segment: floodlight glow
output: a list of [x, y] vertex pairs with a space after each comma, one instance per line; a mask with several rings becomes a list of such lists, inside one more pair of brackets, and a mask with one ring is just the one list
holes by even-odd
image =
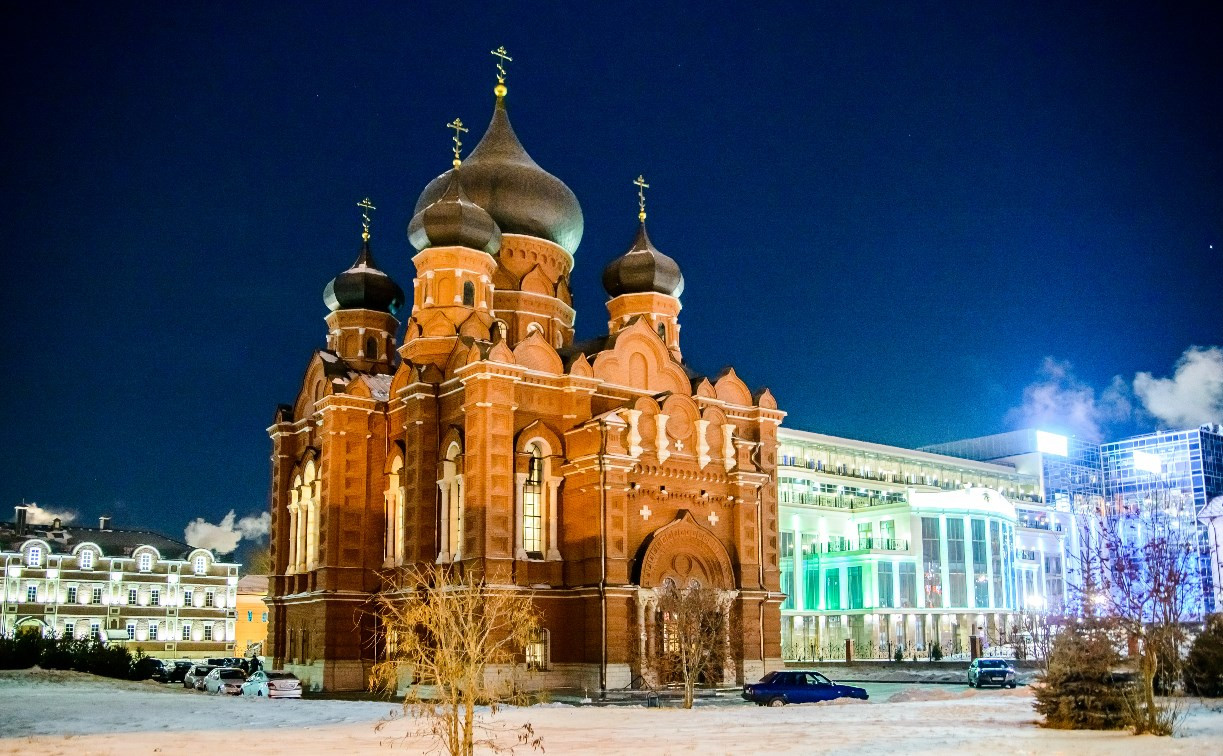
[[1064, 457], [1068, 456], [1068, 438], [1062, 435], [1051, 433], [1046, 431], [1036, 430], [1036, 443], [1038, 452]]
[[1159, 455], [1139, 450], [1133, 451], [1133, 463], [1135, 470], [1141, 470], [1149, 472], [1153, 474], [1158, 474], [1162, 472], [1162, 460]]

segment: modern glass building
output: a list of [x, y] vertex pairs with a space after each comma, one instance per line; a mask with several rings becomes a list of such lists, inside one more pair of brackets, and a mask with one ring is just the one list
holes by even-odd
[[1194, 429], [1155, 432], [1101, 445], [1108, 511], [1120, 514], [1146, 507], [1159, 505], [1176, 513], [1197, 549], [1202, 613], [1213, 612], [1220, 602], [1216, 590], [1220, 584], [1218, 544], [1212, 542], [1209, 504], [1223, 493], [1223, 426], [1204, 425]]
[[970, 460], [783, 428], [779, 433], [780, 451], [778, 475], [783, 603], [783, 656], [789, 659], [835, 658], [843, 652], [845, 639], [852, 639], [859, 656], [889, 656], [897, 646], [922, 653], [936, 640], [947, 654], [966, 651], [973, 634], [990, 643], [1003, 641], [1016, 627], [1017, 614], [1025, 610], [1057, 610], [1065, 594], [1065, 539], [1071, 528], [1071, 514], [1056, 511], [1042, 503], [1038, 476], [1020, 472], [1014, 466]]

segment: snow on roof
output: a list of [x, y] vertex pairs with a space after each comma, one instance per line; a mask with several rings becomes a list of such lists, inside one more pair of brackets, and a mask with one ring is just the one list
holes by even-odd
[[380, 401], [387, 401], [389, 398], [390, 388], [393, 377], [389, 374], [381, 375], [366, 375], [362, 377], [369, 388], [374, 398]]

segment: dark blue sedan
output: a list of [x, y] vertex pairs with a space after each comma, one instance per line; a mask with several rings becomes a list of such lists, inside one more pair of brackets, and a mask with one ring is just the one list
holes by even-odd
[[745, 699], [760, 705], [777, 706], [833, 700], [844, 697], [867, 700], [869, 696], [865, 689], [853, 686], [837, 684], [818, 672], [786, 670], [769, 672], [758, 683], [746, 685], [742, 694]]

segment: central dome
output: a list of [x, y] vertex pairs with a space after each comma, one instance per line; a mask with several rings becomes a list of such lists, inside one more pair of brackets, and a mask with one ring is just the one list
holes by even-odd
[[[580, 243], [584, 227], [583, 213], [576, 196], [563, 182], [540, 167], [523, 148], [509, 121], [503, 98], [499, 97], [488, 129], [468, 158], [461, 163], [462, 187], [467, 197], [490, 214], [503, 233], [527, 235], [552, 241], [573, 254]], [[418, 213], [441, 197], [447, 188], [452, 169], [432, 180], [419, 197], [413, 213]]]

